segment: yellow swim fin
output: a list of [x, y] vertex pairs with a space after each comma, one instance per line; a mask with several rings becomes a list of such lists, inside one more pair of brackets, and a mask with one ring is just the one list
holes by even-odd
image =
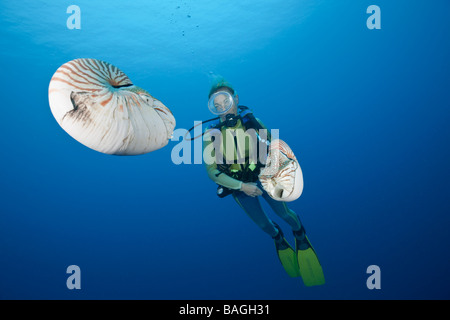
[[303, 226], [300, 231], [294, 232], [296, 248], [296, 255], [298, 262], [299, 267], [299, 271], [305, 285], [310, 286], [323, 285], [325, 281], [324, 275], [322, 267], [314, 250], [310, 242], [305, 233]]
[[278, 257], [285, 270], [290, 277], [300, 277], [300, 272], [299, 267], [297, 261], [297, 257], [296, 253], [290, 244], [286, 240], [279, 226], [274, 223], [279, 231], [277, 235], [272, 239], [274, 239]]

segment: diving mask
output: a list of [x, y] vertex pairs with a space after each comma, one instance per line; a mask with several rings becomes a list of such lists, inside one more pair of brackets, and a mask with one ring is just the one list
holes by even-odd
[[208, 107], [211, 112], [216, 115], [222, 115], [229, 111], [232, 107], [234, 102], [234, 98], [229, 92], [223, 91], [219, 91], [213, 94], [212, 94], [208, 102]]

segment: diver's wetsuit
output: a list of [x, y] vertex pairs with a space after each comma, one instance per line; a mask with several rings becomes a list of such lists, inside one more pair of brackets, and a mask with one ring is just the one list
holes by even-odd
[[[239, 191], [243, 182], [219, 170], [216, 163], [206, 165], [209, 177], [216, 183], [225, 187], [233, 190], [233, 198], [254, 222], [264, 231], [272, 237], [275, 237], [278, 233], [277, 229], [264, 211], [259, 201], [259, 197], [253, 197], [246, 195], [243, 191]], [[230, 165], [232, 171], [237, 172], [242, 168], [235, 162], [238, 157], [239, 150], [245, 150], [247, 156], [249, 151], [253, 149], [249, 142], [239, 140], [245, 140], [244, 136], [237, 134], [235, 138], [231, 132], [239, 130], [245, 130], [240, 119], [235, 126], [231, 128], [223, 127], [221, 129], [223, 140], [222, 146], [224, 155], [228, 155], [225, 149], [227, 136], [232, 139], [235, 139], [233, 154], [235, 159], [231, 159], [236, 163]], [[262, 196], [267, 202], [275, 213], [288, 223], [295, 232], [301, 228], [301, 224], [295, 212], [289, 209], [285, 202], [277, 201], [271, 198], [263, 188], [259, 180], [256, 180], [257, 185], [263, 192]], [[203, 146], [204, 151], [211, 142], [206, 131]], [[261, 121], [257, 120], [263, 128], [265, 128]], [[241, 147], [236, 148], [236, 144]], [[243, 181], [246, 182], [254, 182], [252, 181]]]

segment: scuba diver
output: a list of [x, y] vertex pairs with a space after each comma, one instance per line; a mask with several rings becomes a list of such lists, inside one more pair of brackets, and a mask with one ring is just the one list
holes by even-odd
[[[216, 160], [209, 164], [205, 161], [208, 175], [218, 186], [217, 193], [220, 198], [231, 195], [243, 211], [266, 233], [274, 239], [277, 255], [286, 272], [292, 277], [302, 277], [305, 286], [323, 285], [325, 281], [321, 265], [313, 248], [306, 235], [305, 229], [296, 213], [287, 207], [286, 202], [274, 200], [263, 188], [258, 178], [261, 168], [265, 166], [259, 159], [253, 161], [249, 153], [265, 146], [266, 152], [271, 140], [267, 129], [260, 120], [255, 117], [249, 108], [238, 105], [240, 99], [229, 82], [223, 79], [213, 84], [209, 93], [208, 109], [218, 117], [207, 121], [214, 121], [203, 133], [204, 137], [203, 150], [215, 142], [215, 137], [210, 133], [214, 130], [220, 133], [220, 155], [216, 157], [217, 147], [212, 149], [212, 157]], [[274, 212], [288, 224], [292, 229], [295, 240], [295, 251], [285, 238], [280, 226], [270, 219], [264, 211], [258, 197], [264, 198]], [[245, 135], [238, 134], [238, 130], [245, 131], [254, 128], [258, 137], [258, 148], [253, 148], [251, 139], [244, 139]], [[265, 129], [267, 139], [262, 139], [261, 129]], [[223, 156], [223, 161], [218, 161]]]

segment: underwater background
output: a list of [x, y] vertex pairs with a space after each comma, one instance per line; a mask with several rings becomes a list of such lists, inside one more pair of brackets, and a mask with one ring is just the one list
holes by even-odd
[[[0, 127], [0, 299], [410, 299], [449, 299], [450, 189], [450, 105], [449, 90], [450, 78], [448, 1], [336, 1], [269, 0], [167, 1], [23, 1], [0, 1], [0, 53], [2, 121]], [[212, 78], [220, 75], [233, 84], [243, 105], [249, 106], [268, 128], [280, 129], [280, 137], [290, 145], [300, 162], [305, 180], [303, 195], [289, 205], [301, 218], [324, 269], [326, 285], [306, 288], [300, 278], [289, 278], [278, 261], [272, 239], [255, 225], [230, 197], [219, 199], [203, 164], [173, 164], [170, 151], [179, 141], [171, 141], [165, 148], [141, 156], [111, 156], [89, 149], [69, 136], [56, 122], [48, 105], [48, 85], [53, 74], [64, 62], [83, 57], [107, 61], [124, 71], [135, 84], [145, 89], [171, 109], [177, 121], [177, 128], [191, 128], [195, 121], [210, 119], [206, 101]], [[81, 290], [69, 290], [66, 285], [68, 265], [78, 265], [81, 270]], [[381, 29], [368, 30], [366, 7], [374, 4], [381, 8]], [[381, 270], [381, 290], [368, 290], [366, 268], [377, 264]], [[81, 29], [67, 29], [68, 7], [74, 3], [81, 9]], [[268, 209], [269, 216], [281, 226], [289, 240], [293, 239], [288, 225]]]

